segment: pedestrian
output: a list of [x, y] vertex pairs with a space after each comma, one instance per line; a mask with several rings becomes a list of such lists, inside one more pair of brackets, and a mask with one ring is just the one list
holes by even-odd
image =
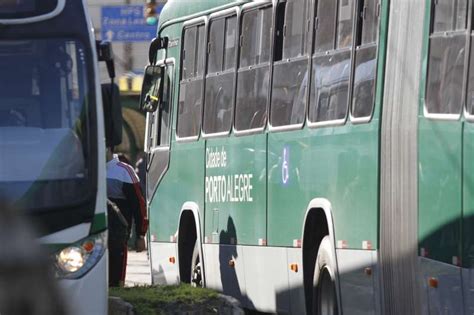
[[[130, 165], [120, 161], [117, 156], [112, 154], [110, 147], [107, 151], [107, 194], [108, 198], [118, 209], [120, 213], [127, 222], [126, 237], [122, 239], [118, 237], [109, 241], [109, 268], [109, 286], [123, 286], [125, 279], [127, 259], [127, 242], [130, 236], [132, 224], [134, 221], [136, 236], [135, 246], [138, 253], [145, 249], [145, 235], [147, 231], [148, 225], [145, 203], [141, 190], [138, 177], [133, 169]], [[114, 229], [114, 226], [109, 225], [109, 229]], [[114, 234], [115, 230], [108, 233]]]
[[135, 165], [135, 171], [137, 174], [140, 180], [140, 182], [141, 188], [143, 193], [146, 193], [146, 165], [147, 167], [146, 156], [143, 154], [141, 154], [138, 159]]

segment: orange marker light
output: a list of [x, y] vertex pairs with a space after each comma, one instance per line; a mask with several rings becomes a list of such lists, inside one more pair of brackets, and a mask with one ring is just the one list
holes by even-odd
[[298, 264], [294, 263], [293, 263], [291, 264], [290, 265], [290, 270], [296, 273], [298, 272]]
[[169, 261], [171, 264], [175, 264], [176, 260], [175, 261], [175, 257], [169, 257]]
[[82, 245], [83, 249], [87, 252], [91, 252], [94, 248], [94, 243], [91, 241], [89, 241], [87, 242]]
[[428, 283], [431, 288], [438, 288], [439, 281], [437, 281], [439, 280], [433, 277], [431, 277], [428, 279]]

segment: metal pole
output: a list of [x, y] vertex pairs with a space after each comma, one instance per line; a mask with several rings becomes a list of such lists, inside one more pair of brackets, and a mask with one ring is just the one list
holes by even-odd
[[[125, 60], [124, 70], [128, 72], [128, 71], [132, 71], [134, 67], [133, 62], [134, 62], [133, 57], [133, 46], [131, 42], [125, 42], [124, 45], [124, 62]], [[131, 4], [131, 0], [125, 0], [125, 4], [129, 5]]]

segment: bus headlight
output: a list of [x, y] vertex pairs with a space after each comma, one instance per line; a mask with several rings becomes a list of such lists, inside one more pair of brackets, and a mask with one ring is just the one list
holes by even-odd
[[65, 248], [56, 253], [55, 258], [56, 274], [58, 278], [67, 279], [75, 279], [81, 277], [94, 267], [103, 255], [105, 251], [107, 243], [106, 232], [104, 232], [94, 235], [92, 235]]

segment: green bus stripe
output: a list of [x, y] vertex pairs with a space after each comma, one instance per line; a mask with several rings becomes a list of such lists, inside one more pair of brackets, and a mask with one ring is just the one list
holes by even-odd
[[107, 223], [106, 214], [104, 213], [100, 213], [95, 215], [92, 221], [90, 233], [88, 234], [94, 234], [104, 230], [107, 228]]

